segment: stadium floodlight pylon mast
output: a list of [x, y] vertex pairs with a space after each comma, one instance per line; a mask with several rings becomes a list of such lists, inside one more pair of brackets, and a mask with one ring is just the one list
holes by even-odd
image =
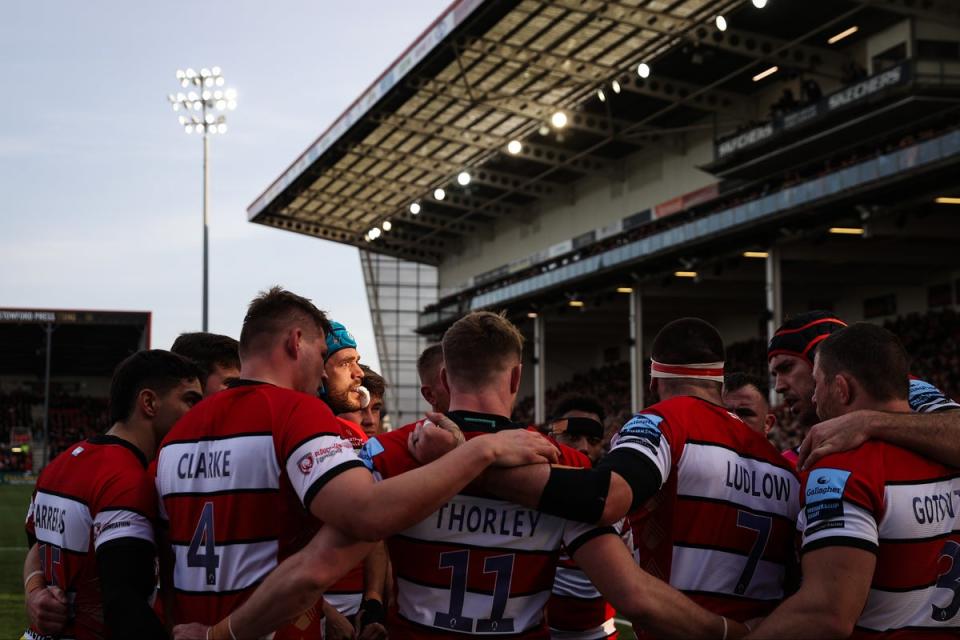
[[180, 114], [179, 122], [187, 134], [200, 133], [203, 141], [203, 260], [202, 291], [202, 331], [208, 331], [208, 253], [209, 237], [208, 228], [209, 184], [209, 143], [208, 136], [214, 134], [225, 134], [227, 130], [226, 117], [223, 112], [227, 110], [234, 110], [237, 105], [237, 92], [231, 88], [224, 88], [225, 82], [220, 67], [215, 66], [211, 68], [202, 68], [199, 73], [192, 68], [176, 71], [176, 78], [183, 89], [192, 89], [185, 93], [181, 92], [168, 94], [168, 100], [174, 111], [195, 112], [190, 115]]

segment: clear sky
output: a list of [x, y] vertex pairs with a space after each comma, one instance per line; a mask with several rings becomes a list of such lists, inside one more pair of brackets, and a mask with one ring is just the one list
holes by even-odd
[[310, 298], [356, 333], [365, 361], [376, 361], [375, 347], [357, 249], [248, 223], [245, 209], [447, 6], [448, 0], [342, 0], [170, 2], [6, 0], [0, 4], [0, 250], [0, 306], [153, 311], [153, 347], [167, 348], [180, 332], [201, 329], [202, 220], [201, 215], [202, 139], [184, 134], [165, 96], [181, 90], [173, 74], [179, 68], [220, 65], [229, 86], [238, 90], [238, 109], [228, 113], [229, 132], [211, 139], [210, 331], [238, 336], [246, 304], [260, 290], [277, 283]]

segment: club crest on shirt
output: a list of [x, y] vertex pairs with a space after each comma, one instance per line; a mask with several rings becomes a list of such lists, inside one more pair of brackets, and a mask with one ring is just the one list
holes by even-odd
[[312, 453], [306, 453], [298, 462], [298, 467], [303, 475], [308, 475], [314, 466], [313, 457]]

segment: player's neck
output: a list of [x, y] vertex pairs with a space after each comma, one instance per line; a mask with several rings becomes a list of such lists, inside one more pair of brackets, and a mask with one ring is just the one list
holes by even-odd
[[512, 412], [512, 399], [502, 397], [494, 391], [485, 391], [470, 393], [458, 393], [451, 390], [450, 403], [450, 411], [470, 411], [501, 416], [509, 418]]
[[864, 402], [862, 406], [857, 406], [850, 410], [872, 410], [890, 413], [910, 413], [911, 409], [907, 399], [898, 400], [896, 399], [883, 402], [872, 401]]
[[282, 388], [295, 389], [292, 373], [285, 372], [283, 367], [278, 367], [273, 364], [270, 359], [258, 356], [254, 356], [242, 362], [240, 377], [245, 380], [249, 380], [268, 383]]
[[678, 385], [667, 389], [661, 389], [660, 394], [661, 400], [667, 400], [676, 397], [690, 396], [698, 398], [717, 405], [722, 405], [721, 395], [719, 391], [709, 390], [701, 387], [690, 385]]
[[117, 422], [105, 433], [124, 440], [136, 447], [143, 453], [147, 460], [153, 460], [156, 453], [157, 444], [150, 424], [141, 422], [135, 419], [124, 422]]

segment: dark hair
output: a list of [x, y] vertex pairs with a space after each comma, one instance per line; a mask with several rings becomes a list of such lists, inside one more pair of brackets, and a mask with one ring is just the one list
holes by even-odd
[[502, 315], [486, 311], [471, 312], [453, 324], [445, 333], [442, 340], [443, 359], [448, 379], [470, 384], [481, 385], [490, 382], [496, 374], [507, 370], [513, 364], [512, 359], [521, 360], [522, 354], [523, 336], [515, 326]]
[[859, 322], [834, 332], [820, 343], [817, 356], [820, 369], [829, 378], [842, 372], [852, 376], [874, 400], [882, 401], [907, 399], [909, 391], [909, 357], [899, 339], [885, 328], [868, 323]]
[[660, 330], [654, 339], [651, 348], [651, 356], [655, 361], [666, 364], [687, 364], [716, 362], [725, 360], [725, 352], [722, 338], [716, 328], [702, 319], [691, 317], [677, 319], [669, 323]]
[[724, 392], [728, 393], [737, 391], [747, 386], [751, 386], [755, 388], [766, 401], [769, 396], [769, 385], [758, 376], [743, 372], [732, 372], [724, 375]]
[[270, 339], [287, 330], [291, 325], [301, 323], [313, 326], [318, 331], [328, 335], [332, 330], [331, 324], [324, 312], [320, 310], [308, 299], [285, 290], [277, 285], [262, 293], [251, 301], [242, 328], [239, 343], [239, 349], [241, 354], [257, 348], [264, 338]]
[[555, 407], [553, 415], [556, 420], [561, 417], [569, 411], [578, 411], [596, 414], [599, 418], [601, 423], [605, 421], [606, 414], [602, 405], [595, 398], [582, 394], [569, 394], [560, 398]]
[[202, 374], [203, 382], [211, 375], [216, 366], [240, 369], [240, 362], [238, 350], [239, 346], [238, 341], [228, 336], [204, 332], [182, 333], [178, 336], [171, 347], [170, 351], [187, 358], [196, 363]]
[[436, 344], [428, 347], [421, 353], [417, 361], [417, 371], [421, 382], [430, 382], [425, 380], [428, 373], [443, 362], [443, 350], [441, 344]]
[[133, 411], [137, 396], [143, 389], [149, 389], [160, 395], [165, 394], [185, 380], [200, 379], [200, 369], [195, 363], [180, 355], [163, 350], [143, 350], [135, 353], [124, 360], [115, 369], [111, 383], [109, 408], [111, 423], [127, 420]]
[[360, 365], [363, 375], [362, 385], [367, 388], [371, 395], [383, 397], [387, 386], [384, 378], [365, 364]]

